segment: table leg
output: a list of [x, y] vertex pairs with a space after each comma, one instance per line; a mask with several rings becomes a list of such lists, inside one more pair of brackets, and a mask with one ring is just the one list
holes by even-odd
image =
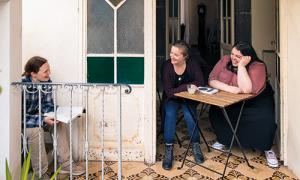
[[180, 167], [177, 167], [177, 169], [182, 169], [186, 159], [187, 154], [189, 150], [193, 135], [195, 131], [197, 125], [196, 123], [193, 129], [192, 134], [192, 135], [189, 140], [188, 146], [185, 153], [182, 163]]
[[[210, 152], [211, 152], [210, 148], [205, 138], [204, 137], [204, 136], [198, 124], [198, 122], [196, 118], [197, 116], [194, 114], [193, 113], [190, 108], [190, 107], [186, 101], [185, 99], [184, 101], [188, 108], [189, 112], [190, 113], [197, 128], [200, 134], [200, 135], [205, 143], [207, 147], [209, 153]], [[204, 111], [204, 105], [203, 105], [200, 111], [200, 113], [203, 113]]]
[[238, 138], [236, 134], [236, 133], [239, 123], [243, 110], [245, 102], [246, 101], [243, 101], [239, 114], [235, 128], [233, 128], [232, 124], [229, 118], [225, 108], [222, 108], [222, 111], [224, 116], [228, 123], [233, 134], [227, 157], [227, 159], [225, 165], [225, 166], [222, 177], [224, 177], [228, 163], [230, 155], [231, 157], [231, 152], [234, 140], [235, 138], [242, 152], [243, 156], [246, 161], [248, 166], [253, 169], [254, 167], [251, 165], [250, 165], [248, 160], [245, 154], [243, 147], [242, 147]]
[[[200, 137], [201, 135], [207, 147], [209, 153], [211, 151], [209, 146], [201, 130], [200, 129], [199, 125], [198, 124], [198, 120], [197, 122], [196, 117], [192, 112], [187, 102], [185, 101], [187, 100], [184, 100], [185, 104], [186, 104], [190, 114], [191, 114], [192, 117], [195, 124], [193, 129], [192, 134], [189, 140], [188, 146], [183, 159], [181, 166], [176, 169], [181, 169], [183, 166], [186, 159], [187, 154], [189, 150], [193, 135], [195, 131], [196, 127], [197, 127], [200, 134]], [[203, 105], [200, 112], [202, 113], [204, 110], [204, 105]]]

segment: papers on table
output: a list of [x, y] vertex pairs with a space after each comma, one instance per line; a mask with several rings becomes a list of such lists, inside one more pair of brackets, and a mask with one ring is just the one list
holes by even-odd
[[[64, 123], [68, 123], [73, 120], [82, 115], [83, 111], [83, 107], [79, 106], [72, 106], [72, 117], [71, 114], [71, 107], [69, 106], [59, 106], [57, 109], [57, 120], [62, 122]], [[55, 117], [55, 113], [53, 112], [48, 112], [50, 113], [45, 113], [44, 116], [53, 117], [53, 118]]]

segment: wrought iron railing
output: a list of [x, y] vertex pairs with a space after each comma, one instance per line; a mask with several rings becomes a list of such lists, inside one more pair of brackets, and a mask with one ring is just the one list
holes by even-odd
[[[74, 106], [73, 97], [76, 92], [80, 94], [82, 99], [83, 99], [82, 103], [86, 114], [84, 119], [85, 121], [85, 136], [84, 143], [85, 171], [86, 169], [85, 176], [87, 180], [89, 174], [88, 169], [88, 163], [89, 165], [88, 155], [89, 149], [88, 128], [89, 120], [88, 122], [89, 106], [89, 96], [91, 93], [90, 91], [92, 88], [94, 93], [96, 92], [101, 94], [103, 100], [100, 106], [102, 110], [102, 114], [101, 127], [100, 131], [101, 133], [101, 165], [102, 179], [104, 179], [104, 120], [105, 116], [104, 111], [104, 100], [105, 92], [111, 92], [115, 93], [118, 97], [118, 101], [116, 109], [118, 120], [118, 155], [118, 179], [122, 179], [122, 93], [129, 94], [131, 93], [131, 86], [124, 84], [113, 84], [91, 83], [37, 83], [17, 82], [13, 82], [12, 85], [17, 87], [21, 91], [22, 95], [22, 102], [23, 125], [21, 134], [22, 138], [22, 146], [23, 144], [22, 153], [23, 157], [25, 158], [28, 151], [28, 145], [26, 133], [26, 95], [31, 94], [37, 94], [39, 99], [38, 103], [39, 111], [38, 110], [39, 127], [40, 131], [39, 132], [39, 177], [43, 176], [42, 175], [41, 152], [41, 132], [42, 124], [41, 120], [43, 115], [41, 109], [42, 105], [41, 98], [43, 93], [48, 95], [50, 92], [53, 98], [54, 112], [55, 116], [54, 117], [55, 121], [57, 118], [57, 94], [60, 89], [70, 94], [68, 101], [70, 107]], [[54, 122], [54, 129], [52, 137], [53, 141], [54, 170], [58, 169], [57, 168], [57, 139], [60, 137], [57, 137], [57, 126]], [[68, 123], [69, 129], [70, 145], [69, 143], [70, 153], [70, 177], [72, 180], [72, 123]], [[72, 116], [72, 108], [70, 108], [70, 119]]]

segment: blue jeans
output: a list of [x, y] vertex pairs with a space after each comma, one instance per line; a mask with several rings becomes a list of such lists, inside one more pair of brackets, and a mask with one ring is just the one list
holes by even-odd
[[[164, 140], [166, 144], [174, 143], [174, 139], [176, 128], [176, 124], [177, 116], [179, 108], [181, 108], [183, 112], [184, 118], [186, 122], [188, 130], [189, 136], [191, 137], [195, 123], [194, 122], [193, 117], [190, 112], [194, 113], [194, 117], [196, 117], [196, 108], [197, 104], [193, 103], [189, 103], [189, 101], [183, 102], [185, 101], [173, 100], [169, 100], [165, 103], [164, 108], [165, 117], [164, 130]], [[198, 128], [196, 128], [192, 138], [192, 142], [199, 142], [200, 138]], [[189, 105], [190, 111], [188, 108], [186, 103], [190, 104]], [[197, 123], [197, 118], [196, 121]]]

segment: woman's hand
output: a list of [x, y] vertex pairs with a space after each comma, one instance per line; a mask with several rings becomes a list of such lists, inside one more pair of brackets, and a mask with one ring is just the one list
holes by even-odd
[[241, 58], [241, 59], [238, 64], [239, 68], [240, 66], [244, 67], [249, 64], [249, 63], [251, 60], [251, 56], [244, 56], [242, 57]]
[[54, 121], [54, 119], [55, 118], [51, 117], [46, 116], [44, 119], [44, 122], [49, 125], [51, 126], [55, 124], [55, 123], [59, 123], [59, 121]]

